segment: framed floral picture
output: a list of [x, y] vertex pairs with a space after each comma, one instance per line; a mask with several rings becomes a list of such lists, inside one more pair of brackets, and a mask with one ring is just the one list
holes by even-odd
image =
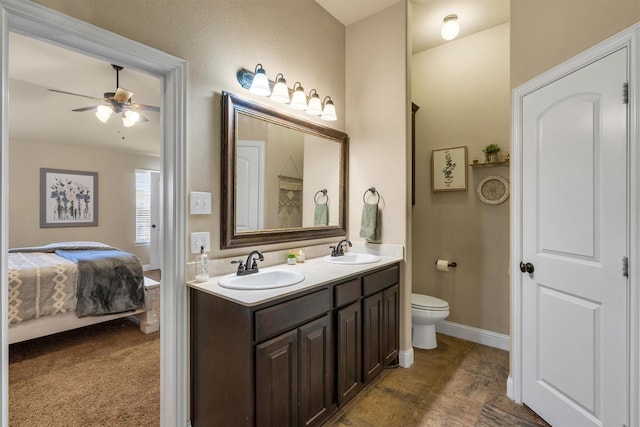
[[40, 228], [63, 227], [81, 227], [98, 225], [98, 174], [94, 172], [89, 172], [41, 168], [40, 173]]
[[436, 192], [447, 191], [466, 191], [468, 188], [467, 167], [467, 146], [456, 147], [432, 150], [432, 191]]

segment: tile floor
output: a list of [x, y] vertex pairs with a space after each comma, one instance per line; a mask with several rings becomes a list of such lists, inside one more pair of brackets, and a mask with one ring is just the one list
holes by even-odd
[[438, 334], [438, 348], [433, 350], [414, 349], [414, 364], [409, 368], [387, 369], [327, 422], [324, 426], [391, 427], [430, 426], [479, 426], [483, 427], [510, 426], [549, 426], [526, 406], [515, 405], [506, 395], [506, 383], [509, 372], [509, 352]]

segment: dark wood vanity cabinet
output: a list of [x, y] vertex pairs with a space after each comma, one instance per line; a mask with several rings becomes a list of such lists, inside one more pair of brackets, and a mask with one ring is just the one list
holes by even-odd
[[328, 417], [335, 406], [332, 400], [332, 376], [331, 315], [328, 313], [322, 317], [256, 346], [256, 420], [256, 425], [261, 427], [310, 426], [318, 425]]
[[399, 268], [398, 264], [377, 270], [252, 307], [245, 306], [199, 290], [191, 291], [191, 417], [193, 426], [256, 426], [261, 427], [320, 426], [341, 406], [354, 396], [386, 366], [395, 362], [398, 354], [398, 280]]

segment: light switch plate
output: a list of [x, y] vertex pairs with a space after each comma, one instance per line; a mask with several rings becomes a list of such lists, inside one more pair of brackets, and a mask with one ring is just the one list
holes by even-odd
[[201, 246], [204, 246], [205, 253], [210, 251], [210, 232], [192, 232], [190, 238], [191, 236], [191, 253], [194, 254], [200, 253]]
[[190, 214], [211, 214], [211, 192], [199, 192], [191, 191], [190, 194]]

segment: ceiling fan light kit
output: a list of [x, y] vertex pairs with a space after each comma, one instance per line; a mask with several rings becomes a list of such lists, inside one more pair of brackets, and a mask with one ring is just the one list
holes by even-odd
[[149, 120], [135, 110], [141, 110], [159, 112], [160, 108], [156, 106], [132, 103], [132, 97], [134, 93], [126, 89], [119, 87], [119, 72], [124, 68], [115, 64], [111, 64], [116, 73], [116, 92], [105, 92], [103, 98], [97, 98], [90, 96], [53, 89], [48, 89], [49, 91], [92, 99], [102, 101], [102, 104], [84, 107], [72, 110], [74, 112], [81, 112], [95, 110], [95, 115], [102, 123], [106, 123], [114, 112], [122, 117], [124, 127], [130, 127], [134, 125], [138, 122], [146, 122]]

